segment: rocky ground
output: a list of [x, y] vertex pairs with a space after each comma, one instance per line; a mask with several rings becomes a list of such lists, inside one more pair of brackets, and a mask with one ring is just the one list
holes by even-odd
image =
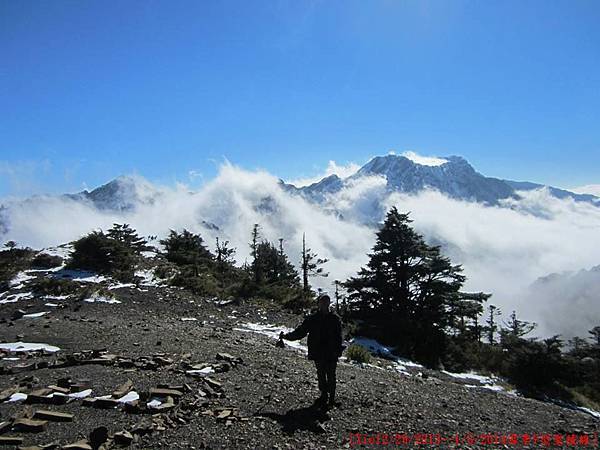
[[[388, 361], [376, 358], [370, 367], [343, 362], [338, 367], [338, 407], [322, 412], [310, 406], [318, 394], [314, 367], [301, 351], [291, 347], [277, 348], [272, 337], [242, 329], [247, 323], [295, 326], [301, 319], [269, 304], [217, 304], [214, 299], [203, 299], [176, 288], [153, 286], [125, 286], [110, 290], [120, 303], [89, 302], [68, 298], [53, 298], [24, 295], [35, 278], [21, 280], [0, 296], [0, 341], [7, 343], [42, 343], [58, 347], [60, 351], [5, 351], [0, 353], [0, 444], [37, 448], [212, 448], [342, 448], [358, 446], [359, 441], [367, 447], [430, 448], [588, 448], [597, 445], [595, 438], [600, 422], [588, 414], [488, 389], [464, 386], [469, 383], [437, 372], [414, 368], [408, 375], [387, 369]], [[511, 437], [519, 441], [492, 444], [494, 438]], [[31, 272], [32, 277], [49, 276], [50, 272]], [[523, 435], [530, 436], [531, 442], [526, 446]], [[48, 313], [35, 318], [26, 314]]]

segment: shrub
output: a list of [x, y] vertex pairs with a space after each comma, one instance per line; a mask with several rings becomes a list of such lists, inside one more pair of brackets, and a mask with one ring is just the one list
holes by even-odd
[[8, 289], [8, 283], [19, 271], [26, 270], [29, 266], [31, 259], [35, 253], [31, 248], [13, 248], [15, 247], [0, 251], [0, 290], [4, 290]]
[[368, 350], [361, 346], [353, 344], [346, 350], [346, 355], [350, 360], [361, 363], [369, 363], [371, 356]]
[[63, 259], [59, 256], [54, 255], [50, 255], [46, 253], [40, 253], [34, 257], [31, 263], [31, 267], [35, 269], [48, 269], [60, 266], [63, 264]]
[[182, 287], [198, 295], [207, 296], [214, 296], [218, 295], [218, 283], [214, 276], [208, 272], [197, 272], [195, 267], [188, 266], [186, 267], [182, 267], [180, 271], [170, 280], [170, 284], [174, 286]]
[[135, 265], [137, 261], [135, 250], [127, 246], [126, 243], [113, 239], [100, 231], [95, 231], [74, 242], [74, 249], [67, 267], [77, 269], [90, 270], [98, 273], [111, 275], [120, 281], [129, 282], [133, 280]]
[[46, 295], [53, 295], [57, 296], [62, 295], [68, 295], [73, 294], [79, 291], [80, 285], [72, 280], [52, 278], [45, 277], [34, 281], [31, 286], [34, 293], [41, 296]]
[[206, 247], [201, 236], [192, 233], [185, 229], [181, 233], [171, 230], [168, 237], [160, 242], [165, 248], [165, 255], [167, 260], [180, 266], [206, 264], [212, 261], [214, 257]]

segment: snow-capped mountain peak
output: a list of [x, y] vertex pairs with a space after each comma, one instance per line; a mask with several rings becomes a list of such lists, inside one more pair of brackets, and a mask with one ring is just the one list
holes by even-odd
[[76, 194], [67, 194], [68, 198], [86, 200], [92, 202], [97, 209], [106, 210], [120, 210], [122, 211], [135, 209], [136, 206], [142, 204], [152, 204], [160, 194], [160, 191], [147, 180], [139, 175], [121, 175], [107, 183], [91, 191], [86, 190]]

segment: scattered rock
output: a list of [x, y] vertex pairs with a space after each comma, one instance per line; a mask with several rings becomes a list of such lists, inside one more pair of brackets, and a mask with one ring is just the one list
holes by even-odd
[[162, 397], [166, 397], [168, 396], [180, 398], [183, 394], [181, 391], [173, 389], [163, 388], [153, 388], [149, 391], [151, 396]]
[[63, 450], [93, 450], [92, 446], [89, 444], [87, 440], [81, 440], [76, 442], [62, 447]]
[[114, 440], [117, 444], [122, 446], [126, 446], [130, 445], [133, 441], [133, 436], [130, 432], [123, 430], [125, 431], [118, 432], [114, 434]]
[[33, 432], [35, 433], [45, 431], [47, 428], [48, 421], [44, 420], [39, 420], [22, 418], [14, 421], [13, 426], [15, 431], [29, 432]]
[[22, 444], [24, 438], [20, 437], [8, 436], [0, 436], [0, 446], [11, 446], [9, 445], [16, 446]]
[[93, 448], [97, 448], [108, 440], [108, 430], [105, 426], [101, 426], [96, 428], [90, 433], [89, 438], [89, 442]]
[[73, 421], [73, 414], [68, 413], [64, 413], [47, 410], [37, 410], [33, 416], [34, 419], [38, 419], [57, 422], [69, 422]]
[[133, 383], [131, 380], [127, 380], [124, 384], [120, 385], [111, 395], [115, 398], [120, 398], [127, 394], [132, 388], [133, 387]]

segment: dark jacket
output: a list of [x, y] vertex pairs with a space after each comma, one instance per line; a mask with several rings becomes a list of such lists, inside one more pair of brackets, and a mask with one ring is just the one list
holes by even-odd
[[283, 338], [287, 340], [298, 340], [308, 335], [307, 343], [308, 347], [308, 358], [312, 360], [335, 360], [341, 356], [343, 350], [342, 343], [341, 320], [334, 312], [322, 313], [318, 311], [306, 317], [299, 327], [290, 333], [284, 334]]

